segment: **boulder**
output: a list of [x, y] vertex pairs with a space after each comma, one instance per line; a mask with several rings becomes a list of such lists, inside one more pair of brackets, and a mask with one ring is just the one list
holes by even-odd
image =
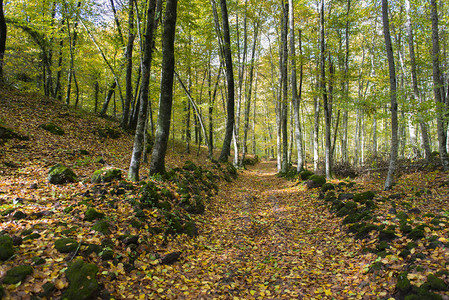
[[65, 134], [64, 130], [60, 127], [56, 125], [53, 123], [47, 123], [39, 126], [40, 128], [45, 130], [51, 133], [56, 135], [60, 135], [60, 136]]
[[69, 238], [62, 238], [55, 241], [55, 247], [59, 252], [64, 253], [69, 253], [75, 251], [78, 247], [78, 243], [76, 240]]
[[6, 235], [2, 235], [4, 236], [0, 236], [0, 260], [3, 261], [7, 260], [11, 257], [12, 257], [14, 253], [13, 242], [12, 238]]
[[104, 214], [103, 212], [100, 212], [96, 210], [93, 208], [89, 208], [86, 212], [84, 218], [85, 221], [92, 221], [98, 219], [103, 219], [105, 215]]
[[69, 282], [69, 286], [63, 293], [61, 298], [69, 300], [76, 300], [95, 299], [95, 297], [99, 291], [99, 287], [98, 282], [96, 278], [98, 271], [98, 267], [93, 264], [85, 263], [82, 259], [78, 259], [70, 266], [69, 266], [65, 272], [65, 274]]
[[110, 182], [114, 180], [119, 180], [122, 178], [122, 174], [120, 169], [116, 168], [103, 168], [94, 172], [91, 178], [92, 183], [101, 183]]
[[3, 283], [8, 284], [16, 284], [24, 280], [27, 276], [32, 274], [34, 269], [30, 266], [22, 265], [18, 265], [20, 266], [13, 267], [12, 269], [8, 270], [3, 280]]
[[326, 182], [326, 180], [324, 176], [314, 175], [312, 175], [306, 183], [307, 188], [310, 189], [322, 187]]
[[50, 183], [55, 184], [60, 184], [72, 182], [76, 182], [77, 178], [76, 174], [69, 168], [61, 164], [57, 164], [50, 168], [47, 178]]

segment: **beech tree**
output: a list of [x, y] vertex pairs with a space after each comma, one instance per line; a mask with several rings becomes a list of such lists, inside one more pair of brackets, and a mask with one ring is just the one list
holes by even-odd
[[4, 15], [3, 2], [3, 0], [0, 0], [0, 84], [4, 82], [3, 67], [4, 61], [4, 57], [6, 45], [6, 42], [7, 28]]

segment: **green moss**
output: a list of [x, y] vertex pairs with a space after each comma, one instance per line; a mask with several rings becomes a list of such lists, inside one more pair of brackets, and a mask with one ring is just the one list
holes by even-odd
[[3, 261], [7, 260], [14, 255], [14, 251], [12, 238], [6, 235], [2, 235], [4, 236], [0, 236], [0, 260]]
[[321, 191], [324, 193], [328, 191], [333, 190], [335, 189], [334, 185], [331, 183], [326, 183], [321, 187]]
[[411, 286], [410, 282], [407, 277], [407, 273], [405, 272], [403, 272], [398, 275], [397, 280], [396, 289], [402, 294], [404, 294], [411, 290]]
[[58, 135], [63, 135], [65, 134], [64, 130], [60, 127], [56, 125], [53, 123], [47, 123], [39, 126], [40, 128], [45, 130], [53, 134]]
[[309, 179], [312, 175], [313, 175], [315, 174], [311, 171], [307, 170], [302, 170], [304, 171], [301, 171], [299, 175], [300, 175], [300, 179], [304, 181]]
[[379, 245], [378, 243], [376, 250], [377, 248], [377, 251], [383, 251], [390, 248], [390, 245], [385, 241], [380, 241]]
[[56, 289], [55, 285], [49, 281], [42, 286], [43, 290], [39, 295], [40, 297], [45, 298], [50, 298], [50, 297]]
[[57, 164], [50, 168], [50, 169], [48, 173], [48, 177], [47, 178], [50, 183], [55, 184], [60, 184], [72, 182], [76, 182], [77, 178], [76, 174], [69, 168], [61, 164]]
[[96, 210], [93, 208], [89, 208], [86, 212], [84, 218], [84, 220], [88, 221], [92, 221], [98, 219], [103, 219], [105, 215], [104, 214], [103, 212], [100, 212]]
[[86, 263], [79, 259], [69, 266], [65, 272], [67, 278], [69, 282], [69, 285], [62, 295], [62, 299], [73, 300], [79, 300], [94, 299], [99, 290], [99, 286], [96, 277], [99, 268], [95, 265]]
[[47, 261], [43, 258], [38, 256], [34, 256], [33, 258], [32, 256], [32, 260], [34, 264], [35, 265], [40, 265], [46, 262]]
[[78, 243], [76, 240], [69, 238], [62, 238], [55, 241], [55, 247], [59, 252], [63, 253], [67, 253], [75, 251], [78, 247]]
[[141, 192], [140, 203], [145, 207], [157, 207], [157, 206], [159, 202], [160, 196], [158, 192], [158, 188], [155, 183], [154, 183], [150, 181], [142, 187]]
[[16, 284], [24, 280], [27, 276], [32, 274], [33, 273], [33, 269], [31, 266], [21, 265], [12, 268], [6, 272], [6, 274], [3, 280], [3, 283], [8, 284]]
[[448, 287], [443, 280], [439, 278], [432, 274], [429, 274], [427, 278], [427, 283], [430, 289], [440, 291], [447, 291], [448, 289]]
[[109, 223], [107, 221], [103, 220], [99, 220], [92, 226], [92, 230], [94, 230], [101, 233], [105, 235], [110, 233], [109, 227]]
[[323, 176], [315, 175], [313, 175], [308, 178], [316, 184], [320, 186], [324, 185], [326, 182], [326, 178]]
[[382, 241], [387, 241], [392, 240], [396, 238], [396, 235], [394, 231], [388, 230], [381, 230], [379, 234], [379, 240]]
[[33, 240], [40, 238], [40, 234], [38, 233], [33, 233], [29, 235], [22, 239], [24, 240], [22, 241]]
[[396, 215], [399, 220], [403, 221], [407, 221], [408, 217], [408, 215], [403, 211], [398, 211]]
[[354, 196], [353, 200], [356, 202], [364, 203], [365, 202], [368, 200], [372, 200], [375, 196], [375, 193], [372, 191], [365, 191], [367, 192], [358, 193], [354, 194]]
[[122, 174], [120, 169], [116, 168], [103, 168], [94, 172], [91, 178], [92, 183], [101, 183], [110, 182], [114, 180], [119, 180], [122, 178]]
[[192, 221], [190, 221], [185, 224], [184, 223], [183, 229], [184, 233], [191, 237], [194, 237], [198, 235], [198, 230], [195, 223]]
[[420, 228], [416, 227], [417, 228], [412, 229], [408, 235], [408, 237], [414, 240], [416, 240], [421, 239], [425, 237], [424, 230]]

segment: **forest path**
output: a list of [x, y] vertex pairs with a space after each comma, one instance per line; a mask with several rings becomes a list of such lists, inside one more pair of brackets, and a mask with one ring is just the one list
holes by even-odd
[[[340, 221], [324, 206], [323, 201], [317, 199], [317, 190], [304, 191], [304, 186], [276, 177], [276, 165], [272, 162], [263, 162], [239, 173], [238, 179], [221, 186], [218, 195], [210, 203], [200, 235], [184, 256], [185, 264], [180, 269], [181, 274], [172, 281], [175, 289], [185, 290], [185, 298], [262, 299], [288, 299], [292, 298], [307, 299], [314, 297], [318, 299], [336, 298], [343, 299], [357, 295], [364, 295], [362, 289], [375, 291], [369, 285], [375, 285], [374, 281], [362, 281], [364, 277], [359, 275], [368, 262], [364, 262], [356, 255], [360, 250], [360, 246], [340, 228]], [[188, 290], [183, 286], [187, 281], [189, 286]], [[178, 299], [182, 294], [176, 293]]]

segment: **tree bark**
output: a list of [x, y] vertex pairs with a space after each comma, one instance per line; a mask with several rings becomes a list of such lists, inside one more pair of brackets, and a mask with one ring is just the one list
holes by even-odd
[[247, 141], [249, 126], [249, 120], [251, 104], [252, 88], [254, 75], [255, 61], [255, 56], [258, 36], [258, 32], [259, 24], [256, 22], [254, 30], [254, 37], [252, 49], [251, 60], [250, 70], [249, 77], [249, 82], [248, 93], [246, 99], [245, 115], [244, 128], [244, 134], [242, 144], [242, 156], [240, 165], [244, 166], [244, 162], [247, 151]]
[[288, 13], [289, 9], [288, 2], [285, 2], [282, 0], [283, 6], [282, 28], [281, 31], [281, 63], [280, 67], [281, 79], [281, 90], [282, 90], [280, 106], [281, 114], [281, 123], [282, 145], [282, 152], [281, 173], [286, 173], [288, 170], [288, 146], [287, 113], [288, 83], [287, 85], [288, 69], [288, 42], [287, 38], [288, 32]]
[[230, 149], [234, 128], [234, 110], [235, 102], [234, 95], [235, 97], [234, 88], [234, 80], [232, 58], [229, 25], [228, 14], [227, 9], [226, 0], [220, 0], [221, 11], [222, 15], [223, 31], [223, 38], [224, 42], [223, 49], [225, 60], [226, 71], [227, 85], [227, 109], [226, 130], [222, 150], [219, 157], [219, 161], [226, 162], [230, 153]]
[[391, 139], [390, 158], [388, 172], [384, 187], [385, 190], [389, 190], [392, 188], [398, 153], [398, 121], [397, 112], [398, 108], [397, 101], [397, 90], [396, 75], [393, 51], [391, 41], [389, 20], [388, 13], [388, 0], [382, 0], [382, 10], [383, 30], [388, 61], [389, 70], [390, 86], [390, 93], [391, 127]]
[[148, 8], [145, 37], [144, 42], [144, 55], [141, 67], [142, 69], [142, 76], [140, 100], [140, 106], [138, 114], [138, 118], [135, 136], [132, 156], [128, 173], [128, 179], [134, 181], [139, 181], [139, 170], [141, 157], [142, 155], [145, 130], [145, 124], [147, 120], [147, 115], [146, 117], [149, 95], [149, 86], [152, 55], [153, 51], [154, 25], [156, 5], [156, 0], [150, 0]]
[[176, 27], [177, 9], [177, 0], [167, 0], [164, 21], [164, 30], [162, 40], [162, 67], [161, 82], [158, 120], [154, 146], [150, 166], [150, 175], [161, 174], [165, 174], [165, 157], [169, 135], [170, 127], [170, 121], [172, 108], [173, 96], [174, 66], [175, 62], [174, 49], [174, 44]]
[[440, 158], [444, 172], [449, 170], [449, 159], [447, 155], [446, 143], [447, 135], [446, 129], [447, 123], [445, 116], [447, 111], [447, 107], [442, 96], [441, 89], [444, 85], [441, 79], [440, 66], [440, 53], [438, 25], [438, 16], [436, 0], [431, 0], [431, 4], [432, 32], [432, 60], [433, 72], [434, 96], [436, 104], [437, 118], [437, 128]]
[[128, 22], [129, 26], [128, 39], [125, 56], [127, 69], [126, 70], [126, 89], [124, 109], [121, 124], [122, 128], [128, 128], [129, 122], [130, 107], [133, 97], [132, 75], [133, 65], [133, 48], [135, 36], [134, 31], [134, 9], [133, 0], [129, 0], [128, 5]]
[[[291, 71], [292, 104], [293, 108], [294, 122], [294, 139], [296, 144], [297, 150], [297, 172], [302, 171], [304, 162], [303, 163], [302, 143], [301, 134], [300, 111], [299, 113], [300, 103], [301, 99], [298, 93], [297, 82], [296, 55], [295, 40], [295, 32], [294, 11], [293, 0], [288, 1], [290, 7], [289, 14], [290, 55]], [[300, 81], [300, 92], [301, 94], [302, 82], [302, 72], [303, 68], [302, 61], [302, 55], [301, 58]], [[301, 30], [299, 30], [299, 42], [300, 50], [302, 53], [301, 36]]]
[[0, 0], [0, 84], [4, 83], [3, 64], [4, 66], [4, 56], [6, 47], [7, 31], [7, 26], [5, 21], [3, 5], [3, 0]]

